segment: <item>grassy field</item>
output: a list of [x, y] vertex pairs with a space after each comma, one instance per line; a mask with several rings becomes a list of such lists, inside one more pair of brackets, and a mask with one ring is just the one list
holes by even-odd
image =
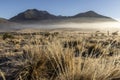
[[26, 32], [22, 33], [18, 32], [0, 33], [0, 80], [120, 80], [120, 37], [118, 33], [104, 32], [105, 33], [98, 31], [93, 32], [89, 32], [69, 31], [71, 30], [66, 31], [52, 30], [54, 31], [45, 30], [47, 31], [43, 31], [31, 33]]

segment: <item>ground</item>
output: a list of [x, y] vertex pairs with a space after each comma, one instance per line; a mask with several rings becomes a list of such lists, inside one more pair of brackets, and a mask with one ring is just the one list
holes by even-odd
[[82, 31], [70, 29], [66, 30], [60, 29], [55, 29], [53, 30], [40, 30], [36, 32], [29, 32], [25, 31], [21, 32], [22, 31], [12, 32], [1, 32], [0, 35], [0, 80], [51, 80], [101, 80], [120, 80], [120, 38], [119, 34], [112, 34], [112, 33], [108, 31], [104, 32], [100, 31]]

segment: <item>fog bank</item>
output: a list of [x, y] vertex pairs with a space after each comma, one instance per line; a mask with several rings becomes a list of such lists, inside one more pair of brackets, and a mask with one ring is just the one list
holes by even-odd
[[74, 23], [70, 22], [68, 23], [60, 23], [56, 24], [58, 23], [54, 24], [38, 24], [24, 25], [20, 28], [25, 29], [32, 29], [30, 28], [35, 29], [50, 29], [65, 28], [74, 28], [85, 29], [92, 30], [96, 30], [107, 31], [105, 30], [113, 31], [120, 30], [120, 23], [118, 22], [103, 22], [89, 23]]

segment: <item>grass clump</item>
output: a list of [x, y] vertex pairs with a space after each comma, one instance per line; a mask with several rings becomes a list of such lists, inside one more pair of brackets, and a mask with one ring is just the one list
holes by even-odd
[[[3, 55], [4, 54], [0, 55], [0, 58], [1, 62], [0, 67], [2, 71], [2, 75], [0, 71], [0, 79], [13, 80], [120, 80], [120, 57], [119, 52], [120, 48], [116, 47], [116, 43], [110, 43], [104, 44], [104, 42], [109, 42], [98, 37], [92, 38], [94, 37], [80, 37], [80, 36], [75, 39], [75, 38], [68, 35], [57, 34], [57, 38], [56, 36], [52, 37], [50, 33], [49, 36], [41, 35], [42, 36], [37, 35], [33, 35], [35, 36], [30, 38], [28, 34], [27, 36], [29, 39], [23, 37], [24, 40], [21, 40], [18, 45], [19, 45], [18, 50], [20, 49], [20, 51], [9, 51]], [[11, 43], [13, 48], [15, 44]], [[10, 44], [6, 45], [7, 48], [11, 46], [8, 45]], [[117, 44], [119, 41], [118, 39]]]
[[13, 39], [14, 37], [14, 36], [8, 33], [4, 33], [2, 37], [3, 41], [4, 40], [8, 38], [9, 39]]

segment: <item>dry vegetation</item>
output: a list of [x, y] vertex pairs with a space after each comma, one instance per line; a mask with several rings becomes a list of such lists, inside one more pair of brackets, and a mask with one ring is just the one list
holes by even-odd
[[84, 33], [73, 31], [61, 31], [57, 32], [53, 31], [43, 31], [45, 32], [27, 33], [18, 33], [14, 32], [8, 33], [1, 33], [0, 38], [0, 80], [120, 80], [120, 36], [117, 34], [112, 34], [108, 32], [106, 34], [99, 31], [98, 31], [91, 33]]

